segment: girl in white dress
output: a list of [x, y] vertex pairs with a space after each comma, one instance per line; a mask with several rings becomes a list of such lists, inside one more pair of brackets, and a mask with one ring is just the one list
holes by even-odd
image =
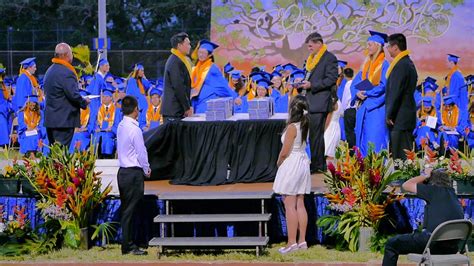
[[336, 95], [336, 98], [333, 98], [333, 111], [329, 114], [328, 119], [329, 122], [326, 128], [324, 133], [325, 151], [325, 155], [328, 161], [332, 161], [335, 156], [336, 149], [341, 139], [341, 130], [339, 122], [340, 118], [343, 114], [342, 106]]
[[[283, 195], [283, 200], [285, 208], [288, 237], [288, 242], [286, 247], [280, 248], [279, 252], [283, 254], [291, 252], [300, 249], [307, 249], [307, 244], [305, 239], [307, 224], [307, 214], [304, 203], [304, 194], [309, 194], [311, 190], [310, 161], [305, 150], [308, 133], [309, 124], [308, 111], [308, 105], [305, 97], [301, 95], [297, 95], [291, 100], [289, 108], [289, 117], [286, 128], [282, 136], [283, 145], [277, 162], [278, 168], [273, 187], [275, 193]], [[299, 237], [297, 242], [297, 232]]]

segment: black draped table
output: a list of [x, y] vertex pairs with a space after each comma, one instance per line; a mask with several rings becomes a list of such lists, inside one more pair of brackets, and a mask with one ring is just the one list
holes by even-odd
[[276, 162], [282, 145], [280, 139], [285, 126], [285, 120], [239, 120], [235, 121], [185, 121], [168, 123], [145, 133], [144, 137], [152, 172], [152, 180], [170, 179], [171, 184], [202, 185], [215, 185], [235, 183], [242, 183], [265, 182], [273, 181], [277, 170]]

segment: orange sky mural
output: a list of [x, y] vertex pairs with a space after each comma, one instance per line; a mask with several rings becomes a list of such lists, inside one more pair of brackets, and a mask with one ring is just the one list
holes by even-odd
[[[418, 70], [420, 80], [430, 75], [440, 80], [447, 74], [446, 53], [452, 53], [461, 57], [459, 66], [464, 76], [474, 73], [474, 0], [459, 0], [455, 1], [427, 0], [384, 1], [362, 0], [341, 1], [337, 0], [228, 0], [213, 0], [211, 40], [221, 45], [216, 51], [216, 61], [221, 67], [229, 61], [238, 69], [248, 72], [252, 66], [260, 66], [265, 65], [268, 70], [275, 65], [290, 62], [301, 67], [308, 54], [304, 45], [306, 35], [317, 30], [322, 35], [329, 50], [335, 53], [338, 58], [349, 62], [349, 66], [358, 71], [362, 60], [369, 29], [390, 34], [400, 32], [407, 36], [409, 50]], [[387, 53], [388, 61], [392, 60]]]

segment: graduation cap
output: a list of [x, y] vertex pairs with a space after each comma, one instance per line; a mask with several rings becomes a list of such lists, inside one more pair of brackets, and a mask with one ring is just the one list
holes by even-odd
[[144, 67], [142, 63], [140, 62], [135, 64], [134, 64], [132, 68], [134, 71], [143, 70], [144, 70]]
[[80, 95], [83, 96], [83, 97], [91, 94], [92, 93], [86, 90], [82, 89], [80, 90], [79, 91]]
[[453, 105], [455, 104], [454, 97], [451, 95], [447, 96], [446, 95], [443, 99], [444, 105]]
[[293, 79], [299, 78], [303, 78], [304, 80], [305, 76], [305, 72], [303, 70], [298, 69], [294, 70], [290, 75], [290, 79], [292, 83], [295, 80]]
[[436, 84], [436, 82], [437, 80], [429, 76], [425, 78], [425, 82], [430, 82], [428, 83]]
[[200, 49], [204, 49], [208, 51], [209, 53], [213, 53], [214, 50], [220, 46], [208, 40], [204, 40], [206, 39], [202, 40], [201, 39], [199, 47]]
[[273, 84], [272, 82], [265, 78], [263, 78], [256, 81], [257, 85], [257, 86], [262, 87], [264, 87], [266, 89]]
[[254, 81], [257, 81], [263, 78], [264, 78], [264, 74], [263, 76], [261, 72], [253, 72], [255, 73], [251, 73], [249, 76], [250, 79]]
[[102, 93], [103, 93], [104, 96], [112, 96], [116, 89], [109, 83], [107, 83], [107, 87], [103, 89]]
[[470, 84], [467, 85], [474, 83], [474, 75], [469, 75], [465, 77], [466, 82]]
[[239, 70], [233, 70], [228, 73], [231, 74], [232, 79], [240, 79], [241, 77], [241, 73], [243, 73]]
[[230, 63], [229, 61], [224, 67], [224, 73], [230, 73], [233, 69], [234, 71], [234, 68]]
[[431, 107], [432, 105], [432, 98], [427, 96], [426, 96], [422, 98], [423, 104], [423, 105], [427, 107]]
[[284, 71], [295, 71], [293, 70], [298, 69], [296, 66], [290, 63], [289, 63], [287, 64], [286, 64], [282, 66]]
[[275, 66], [274, 65], [273, 70], [275, 72], [279, 72], [283, 71], [283, 67], [279, 64]]
[[388, 36], [387, 34], [375, 31], [373, 31], [369, 30], [370, 35], [371, 35], [368, 39], [368, 41], [372, 41], [381, 44], [382, 46], [387, 42]]
[[6, 69], [2, 67], [1, 69], [0, 67], [0, 74], [1, 74], [5, 73]]
[[35, 63], [36, 57], [31, 57], [26, 59], [21, 62], [20, 63], [23, 69], [24, 67], [25, 69], [32, 66], [36, 65], [36, 61]]
[[447, 54], [448, 56], [448, 61], [455, 63], [457, 63], [459, 61], [460, 57], [456, 55], [452, 54]]
[[265, 70], [266, 66], [260, 66], [259, 68], [261, 72], [265, 72]]
[[98, 64], [99, 66], [99, 67], [106, 64], [109, 64], [108, 60], [105, 58], [101, 58], [103, 59], [100, 59]]
[[3, 80], [4, 84], [8, 86], [13, 84], [13, 79], [9, 78], [6, 78]]
[[262, 76], [269, 80], [271, 80], [272, 76], [273, 75], [267, 72], [263, 71], [261, 72], [260, 72]]
[[348, 62], [347, 61], [339, 60], [338, 61], [338, 66], [342, 68], [345, 68], [347, 66]]
[[28, 100], [25, 102], [33, 102], [38, 103], [38, 95], [29, 95], [27, 96], [24, 97]]
[[424, 83], [423, 81], [423, 88], [425, 93], [429, 91], [435, 91], [438, 87], [438, 85], [437, 84], [425, 81]]
[[271, 75], [272, 75], [272, 78], [276, 76], [281, 77], [282, 77], [282, 74], [279, 72], [275, 70], [276, 71], [273, 71]]
[[151, 96], [155, 95], [159, 95], [161, 97], [163, 93], [163, 91], [158, 88], [154, 87], [156, 88], [152, 88], [149, 92], [150, 97]]

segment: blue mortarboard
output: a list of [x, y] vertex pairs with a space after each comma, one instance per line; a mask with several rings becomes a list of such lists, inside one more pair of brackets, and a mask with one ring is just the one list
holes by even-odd
[[116, 89], [111, 85], [113, 84], [107, 83], [107, 87], [103, 89], [103, 95], [106, 96], [112, 96]]
[[266, 66], [260, 66], [259, 68], [261, 72], [265, 72], [265, 70]]
[[275, 70], [276, 71], [273, 71], [271, 75], [272, 75], [272, 78], [276, 76], [282, 77], [282, 74], [279, 72]]
[[342, 68], [345, 68], [347, 66], [348, 62], [347, 61], [339, 60], [338, 61], [338, 66]]
[[138, 63], [134, 65], [133, 68], [135, 71], [138, 70], [144, 70], [144, 67], [142, 63]]
[[423, 87], [424, 93], [428, 92], [429, 91], [434, 91], [439, 87], [437, 86], [439, 85], [435, 84], [425, 81], [424, 83], [423, 81]]
[[273, 75], [267, 72], [263, 71], [259, 73], [264, 77], [269, 80], [271, 80], [272, 76]]
[[4, 68], [0, 68], [0, 74], [5, 73], [6, 69]]
[[200, 49], [204, 49], [208, 51], [209, 53], [213, 53], [214, 49], [218, 48], [220, 46], [208, 40], [204, 40], [206, 39], [200, 41]]
[[105, 58], [103, 58], [99, 60], [99, 67], [106, 64], [109, 64], [108, 60]]
[[4, 84], [8, 86], [13, 84], [13, 79], [9, 78], [5, 78], [4, 80]]
[[275, 66], [274, 65], [273, 70], [275, 72], [279, 72], [283, 71], [283, 67], [279, 64]]
[[430, 82], [428, 83], [436, 84], [436, 82], [437, 80], [429, 76], [425, 78], [425, 82]]
[[234, 68], [230, 63], [229, 61], [224, 67], [224, 73], [230, 73], [233, 69], [234, 71]]
[[293, 71], [298, 68], [294, 65], [290, 63], [289, 63], [287, 64], [286, 64], [282, 66], [284, 71]]
[[273, 84], [272, 82], [265, 78], [262, 78], [256, 81], [258, 87], [259, 86], [264, 87], [266, 89], [268, 89], [269, 86]]
[[243, 73], [239, 70], [233, 70], [229, 72], [229, 75], [230, 73], [233, 79], [237, 79], [241, 78], [241, 73]]
[[161, 98], [163, 91], [155, 87], [156, 88], [152, 88], [149, 93], [150, 96], [155, 95], [157, 95], [155, 94], [159, 95]]
[[33, 102], [38, 103], [38, 96], [36, 95], [29, 95], [24, 97], [27, 99], [27, 102]]
[[443, 99], [444, 106], [445, 105], [450, 105], [455, 104], [454, 97], [451, 95], [447, 96], [446, 95]]
[[26, 59], [19, 63], [21, 64], [23, 68], [27, 68], [32, 66], [36, 64], [35, 59], [36, 61], [36, 57], [31, 57]]
[[261, 72], [253, 72], [255, 73], [251, 73], [249, 76], [250, 79], [254, 81], [260, 80], [260, 79], [264, 78], [264, 77]]
[[371, 35], [368, 39], [368, 41], [371, 41], [376, 42], [382, 45], [382, 46], [387, 42], [388, 36], [387, 34], [379, 32], [369, 30], [370, 35]]
[[470, 84], [474, 83], [474, 75], [469, 75], [465, 77], [465, 79], [467, 83], [472, 83]]
[[447, 54], [448, 56], [448, 61], [456, 63], [459, 61], [460, 57], [456, 55], [452, 54]]
[[422, 99], [424, 106], [432, 106], [432, 98], [430, 97], [425, 96], [425, 97], [422, 98]]
[[291, 81], [292, 81], [297, 78], [303, 78], [304, 80], [305, 76], [305, 75], [304, 71], [300, 70], [301, 69], [297, 69], [293, 71], [290, 75], [290, 77]]

